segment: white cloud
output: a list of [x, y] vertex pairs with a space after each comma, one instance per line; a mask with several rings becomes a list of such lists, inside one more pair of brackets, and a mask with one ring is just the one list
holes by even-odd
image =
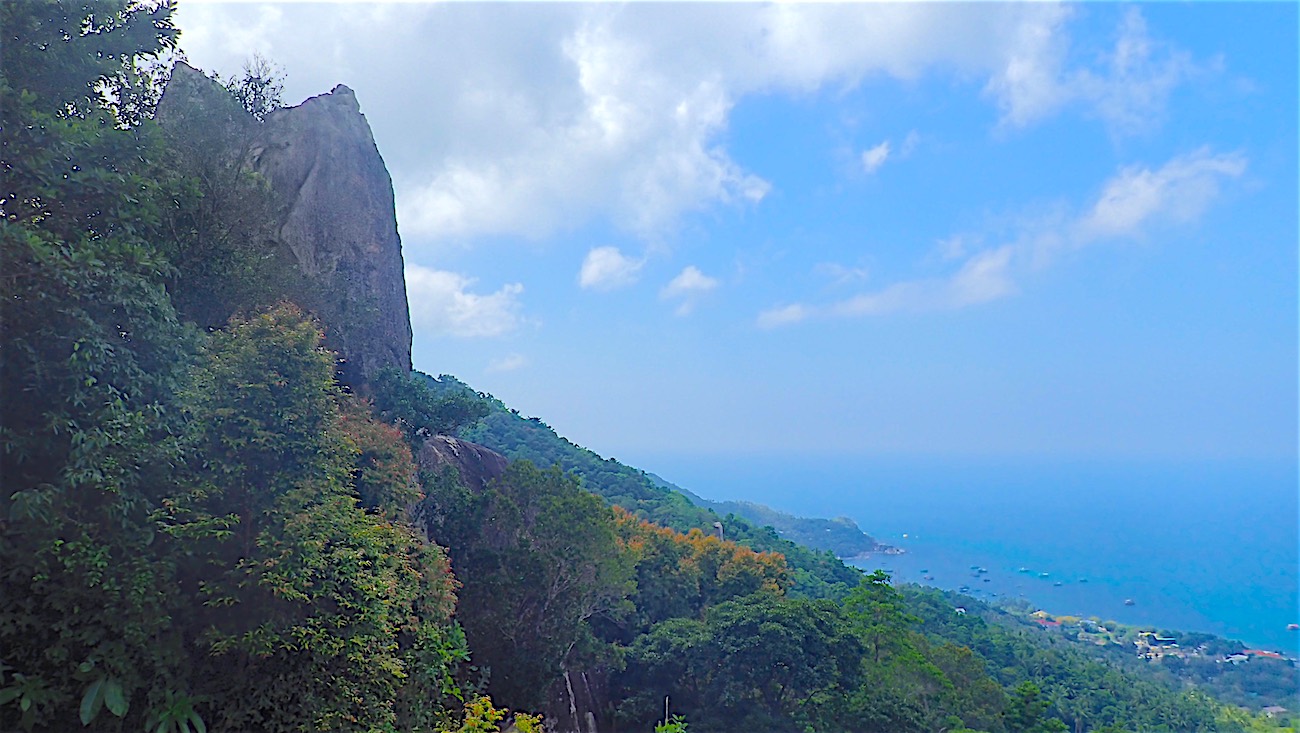
[[830, 280], [832, 285], [837, 286], [863, 281], [869, 276], [869, 271], [863, 267], [848, 267], [838, 263], [830, 262], [823, 262], [814, 266], [813, 272]]
[[466, 338], [499, 336], [516, 329], [521, 323], [519, 297], [524, 289], [521, 283], [506, 284], [494, 293], [482, 294], [468, 292], [476, 280], [453, 272], [438, 270], [408, 263], [405, 272], [409, 307], [413, 329], [429, 336], [449, 336]]
[[512, 353], [508, 355], [500, 358], [490, 360], [485, 370], [490, 373], [500, 373], [514, 371], [527, 366], [529, 362], [527, 358], [520, 354], [516, 353]]
[[1054, 12], [1042, 14], [1019, 26], [1007, 47], [1003, 64], [993, 73], [984, 90], [996, 99], [1002, 110], [1002, 123], [1021, 128], [1055, 111], [1069, 98], [1060, 79], [1067, 44], [1061, 29], [1071, 12], [1067, 6], [1055, 6]]
[[694, 264], [686, 267], [671, 281], [664, 288], [661, 294], [666, 298], [709, 292], [717, 287], [720, 282], [716, 279], [704, 274]]
[[891, 158], [903, 159], [909, 157], [915, 150], [920, 141], [920, 135], [913, 129], [907, 133], [896, 153], [890, 140], [885, 140], [861, 153], [861, 161], [864, 171], [869, 175], [873, 174]]
[[661, 290], [660, 297], [666, 300], [676, 299], [680, 301], [676, 311], [677, 315], [682, 316], [689, 314], [694, 308], [699, 298], [717, 288], [720, 283], [717, 279], [703, 274], [695, 265], [690, 265], [685, 268]]
[[1052, 251], [1065, 247], [1081, 248], [1106, 240], [1139, 238], [1159, 224], [1188, 224], [1199, 218], [1220, 194], [1222, 180], [1242, 176], [1249, 162], [1240, 154], [1215, 154], [1206, 148], [1175, 157], [1154, 170], [1143, 166], [1126, 166], [1102, 184], [1096, 200], [1081, 213], [1055, 215], [1025, 223], [1009, 244], [971, 251], [984, 237], [957, 234], [939, 243], [939, 256], [943, 262], [961, 262], [957, 270], [946, 277], [906, 280], [821, 306], [798, 303], [785, 305], [760, 312], [756, 321], [761, 328], [772, 328], [793, 324], [816, 316], [855, 317], [892, 313], [959, 309], [1005, 298], [1017, 293], [1016, 278], [1025, 270], [1050, 264]]
[[946, 262], [963, 259], [968, 253], [973, 243], [971, 237], [967, 235], [956, 234], [940, 240], [936, 244], [937, 256], [941, 261]]
[[1145, 20], [1138, 8], [1128, 8], [1121, 23], [1113, 52], [1107, 56], [1105, 70], [1099, 74], [1086, 69], [1080, 72], [1076, 83], [1078, 94], [1094, 105], [1098, 113], [1117, 133], [1134, 133], [1149, 129], [1163, 120], [1169, 97], [1177, 86], [1201, 71], [1187, 53], [1170, 47], [1149, 37]]
[[953, 310], [1002, 298], [1015, 292], [1015, 287], [1008, 271], [1013, 253], [1011, 245], [981, 252], [968, 259], [958, 271], [949, 277], [906, 281], [891, 285], [879, 291], [860, 295], [835, 303], [826, 310], [832, 315], [841, 316], [876, 315], [899, 311]]
[[1006, 65], [988, 81], [984, 91], [996, 99], [1001, 110], [1003, 127], [1026, 127], [1071, 104], [1081, 104], [1102, 119], [1114, 134], [1134, 134], [1158, 126], [1163, 120], [1170, 95], [1177, 86], [1202, 71], [1187, 53], [1150, 37], [1141, 10], [1129, 7], [1121, 19], [1113, 49], [1097, 55], [1100, 61], [1094, 68], [1086, 65], [1067, 68], [1068, 44], [1062, 29], [1072, 10], [1062, 6], [1058, 13], [1021, 26], [1019, 38], [1009, 47]]
[[627, 286], [635, 282], [645, 261], [624, 256], [617, 247], [604, 246], [591, 249], [583, 260], [579, 275], [579, 283], [582, 288], [606, 291]]
[[1140, 166], [1126, 167], [1104, 185], [1095, 203], [1074, 228], [1074, 243], [1079, 245], [1105, 238], [1140, 236], [1147, 224], [1163, 219], [1178, 223], [1185, 223], [1197, 219], [1219, 194], [1222, 179], [1240, 177], [1246, 170], [1248, 160], [1241, 154], [1212, 154], [1207, 147], [1178, 157], [1155, 170]]
[[890, 155], [891, 149], [890, 142], [886, 140], [867, 150], [862, 153], [861, 158], [864, 170], [869, 174], [874, 174], [886, 161]]
[[944, 283], [940, 302], [943, 307], [956, 308], [993, 301], [1015, 293], [1016, 289], [1008, 269], [1015, 250], [1012, 246], [1006, 245], [996, 249], [984, 251], [972, 256], [952, 278]]
[[757, 319], [757, 324], [760, 328], [769, 329], [800, 322], [814, 314], [813, 308], [802, 304], [792, 304], [775, 307], [761, 312]]
[[575, 13], [571, 30], [550, 39], [547, 62], [562, 70], [550, 82], [502, 89], [500, 80], [490, 80], [473, 96], [477, 107], [533, 121], [533, 126], [499, 138], [481, 150], [452, 151], [431, 175], [408, 175], [397, 203], [404, 232], [433, 237], [467, 237], [479, 234], [514, 234], [538, 239], [593, 217], [607, 217], [624, 229], [650, 239], [671, 228], [682, 214], [716, 205], [757, 203], [768, 194], [770, 183], [738, 166], [714, 141], [725, 129], [735, 97], [710, 73], [679, 73], [661, 68], [666, 49], [617, 24], [622, 14], [590, 8], [555, 11]]
[[900, 149], [899, 154], [899, 158], [908, 158], [915, 150], [921, 140], [920, 134], [916, 131], [912, 129], [905, 137]]
[[[256, 50], [286, 67], [290, 102], [346, 82], [355, 89], [394, 179], [399, 221], [408, 249], [470, 242], [479, 235], [502, 234], [537, 239], [601, 218], [654, 242], [672, 231], [683, 215], [720, 206], [751, 205], [769, 195], [771, 183], [733, 159], [724, 145], [732, 108], [748, 94], [803, 93], [830, 86], [850, 88], [872, 74], [909, 80], [932, 70], [954, 71], [962, 78], [988, 81], [986, 89], [1011, 128], [1030, 124], [1074, 101], [1093, 106], [1108, 123], [1124, 128], [1136, 119], [1157, 119], [1171, 89], [1187, 77], [1185, 57], [1149, 39], [1137, 10], [1127, 15], [1113, 52], [1096, 68], [1074, 69], [1067, 63], [1069, 7], [1045, 4], [633, 4], [629, 5], [424, 3], [394, 4], [260, 5], [186, 3], [177, 12], [182, 44], [196, 64], [229, 72]], [[903, 156], [916, 139], [910, 136], [889, 153]]]

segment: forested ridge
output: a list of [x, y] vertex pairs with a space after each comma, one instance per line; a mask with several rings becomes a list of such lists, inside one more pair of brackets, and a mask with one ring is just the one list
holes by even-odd
[[[462, 429], [462, 437], [485, 445], [509, 457], [546, 465], [555, 464], [578, 475], [589, 489], [651, 521], [681, 530], [697, 527], [708, 530], [717, 521], [723, 521], [728, 536], [738, 537], [746, 545], [761, 541], [765, 549], [780, 549], [787, 554], [804, 551], [795, 544], [845, 558], [887, 548], [865, 533], [850, 519], [841, 517], [834, 520], [796, 517], [753, 502], [710, 502], [654, 475], [601, 456], [560, 436], [540, 418], [525, 417], [490, 395], [479, 393], [453, 376], [443, 375], [437, 379], [425, 376], [425, 383], [441, 394], [477, 397], [488, 405], [484, 419]], [[781, 537], [773, 540], [762, 528], [774, 528]], [[853, 582], [852, 578], [830, 577], [830, 582]]]
[[227, 80], [228, 102], [165, 126], [154, 119], [178, 36], [167, 3], [28, 1], [1, 4], [0, 353], [0, 731], [495, 731], [512, 722], [517, 730], [879, 731], [1263, 730], [1281, 725], [1157, 678], [1112, 665], [954, 607], [941, 593], [895, 587], [883, 573], [867, 575], [735, 516], [719, 517], [625, 466], [591, 457], [526, 436], [502, 476], [474, 490], [453, 470], [421, 467], [414, 458], [432, 435], [484, 436], [504, 407], [451, 382], [393, 367], [371, 374], [347, 368], [329, 345], [331, 324], [272, 226], [284, 206], [264, 179], [215, 142], [256, 128], [276, 105], [276, 78], [260, 63]]

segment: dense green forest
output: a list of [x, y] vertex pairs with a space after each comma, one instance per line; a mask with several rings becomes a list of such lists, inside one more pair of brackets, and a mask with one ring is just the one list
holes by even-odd
[[[1294, 695], [1295, 666], [1288, 662], [1263, 662], [1252, 668], [1218, 664], [1212, 655], [1196, 660], [1155, 666], [1134, 656], [1132, 648], [1073, 643], [1060, 634], [1053, 635], [1015, 615], [960, 594], [901, 586], [911, 629], [930, 641], [921, 643], [932, 655], [934, 644], [950, 644], [973, 651], [1005, 691], [1023, 693], [1031, 684], [1047, 709], [1074, 730], [1223, 730], [1249, 725], [1250, 716], [1236, 717], [1207, 696], [1258, 709], [1260, 701], [1290, 703]], [[700, 513], [705, 508], [735, 509], [742, 502], [714, 503], [699, 499], [679, 487], [578, 446], [560, 436], [538, 418], [526, 418], [489, 395], [477, 393], [490, 407], [484, 420], [463, 427], [459, 433], [511, 457], [558, 465], [582, 478], [585, 487], [638, 514], [672, 526], [708, 531], [715, 520], [739, 529], [737, 542], [786, 554], [793, 569], [808, 555], [785, 549], [794, 543], [771, 545], [771, 532], [754, 532], [751, 521], [733, 514], [723, 517], [715, 511]], [[476, 393], [452, 376], [421, 377], [440, 394], [465, 397]], [[757, 505], [748, 505], [756, 518], [796, 519]], [[828, 597], [844, 600], [844, 584], [814, 585], [817, 590], [831, 589]], [[807, 598], [824, 597], [796, 584], [789, 595]], [[1230, 652], [1242, 645], [1207, 636]], [[834, 520], [801, 520], [814, 527]], [[692, 496], [691, 506], [682, 509], [681, 496]], [[1254, 721], [1255, 725], [1270, 727], [1281, 721]], [[900, 718], [890, 718], [890, 726], [905, 727]], [[750, 537], [761, 537], [764, 544], [753, 545]]]
[[[1256, 730], [1279, 725], [1170, 682], [1079, 653], [1064, 642], [993, 621], [990, 608], [958, 614], [951, 597], [893, 585], [883, 573], [867, 575], [734, 515], [720, 517], [626, 466], [601, 459], [453, 382], [390, 369], [369, 379], [341, 373], [307, 289], [286, 252], [268, 244], [279, 203], [260, 177], [203, 142], [256, 124], [278, 101], [261, 65], [229, 80], [229, 107], [210, 111], [235, 127], [195, 114], [180, 128], [153, 119], [177, 38], [171, 5], [35, 0], [0, 4], [3, 135], [0, 189], [0, 385], [0, 731], [413, 731], [578, 730], [577, 699], [603, 730], [870, 731]], [[479, 491], [469, 489], [454, 470], [421, 470], [414, 458], [429, 435], [482, 437], [502, 423], [511, 429], [506, 472]]]
[[[525, 418], [488, 394], [478, 393], [449, 374], [435, 379], [423, 374], [416, 377], [443, 399], [463, 401], [474, 395], [486, 406], [483, 419], [464, 426], [458, 433], [463, 438], [485, 445], [513, 460], [526, 460], [542, 466], [557, 466], [578, 478], [586, 489], [645, 520], [684, 532], [697, 529], [712, 533], [721, 522], [725, 538], [759, 551], [779, 552], [785, 556], [793, 572], [795, 591], [809, 597], [841, 597], [859, 581], [859, 572], [843, 564], [830, 549], [815, 550], [787, 539], [771, 525], [756, 523], [736, 514], [721, 515], [706, 506], [698, 506], [683, 493], [644, 472], [598, 455], [563, 438], [537, 417]], [[818, 526], [826, 520], [802, 520]], [[792, 526], [807, 526], [795, 521]]]

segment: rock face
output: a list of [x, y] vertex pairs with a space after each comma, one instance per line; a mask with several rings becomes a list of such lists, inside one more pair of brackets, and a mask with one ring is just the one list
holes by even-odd
[[186, 117], [180, 112], [189, 106], [221, 111], [233, 133], [224, 137], [236, 148], [229, 153], [237, 163], [262, 175], [280, 205], [275, 230], [276, 243], [290, 252], [305, 281], [284, 294], [315, 313], [325, 326], [327, 345], [341, 354], [344, 378], [354, 385], [366, 382], [377, 371], [387, 365], [410, 371], [412, 336], [391, 179], [353, 91], [343, 85], [294, 107], [277, 110], [259, 123], [234, 104], [226, 90], [194, 68], [178, 63], [158, 111], [161, 124]]
[[367, 378], [386, 365], [410, 371], [412, 340], [400, 239], [397, 231], [392, 183], [352, 89], [339, 85], [331, 93], [311, 98], [298, 106], [273, 112], [263, 124], [262, 146], [252, 150], [252, 164], [287, 206], [279, 234], [307, 278], [320, 284], [323, 298], [313, 304], [330, 331], [326, 334], [346, 361], [344, 372]]
[[488, 483], [504, 475], [508, 462], [505, 457], [481, 445], [447, 436], [438, 435], [426, 439], [417, 456], [417, 463], [421, 469], [433, 472], [449, 465], [457, 470], [466, 488], [480, 493]]

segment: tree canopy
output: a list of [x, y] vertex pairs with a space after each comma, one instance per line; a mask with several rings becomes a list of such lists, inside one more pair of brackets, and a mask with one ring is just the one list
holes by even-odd
[[[273, 239], [278, 202], [236, 155], [210, 153], [278, 106], [278, 71], [255, 58], [220, 108], [156, 123], [163, 60], [177, 48], [171, 3], [32, 1], [0, 4], [0, 111], [0, 326], [0, 730], [253, 730], [496, 731], [510, 720], [523, 733], [539, 730], [537, 717], [500, 708], [576, 712], [571, 682], [580, 679], [594, 713], [627, 729], [740, 731], [753, 729], [882, 731], [1255, 730], [1272, 724], [1182, 687], [1182, 681], [1111, 663], [1045, 635], [1029, 635], [985, 608], [957, 616], [950, 598], [863, 573], [735, 516], [720, 517], [630, 467], [601, 458], [453, 379], [389, 369], [365, 383], [343, 385], [309, 304], [291, 302], [300, 284]], [[452, 470], [419, 472], [411, 456], [430, 435], [457, 433], [482, 440], [514, 460], [502, 476], [479, 491], [466, 488]], [[662, 717], [665, 696], [683, 718]]]

